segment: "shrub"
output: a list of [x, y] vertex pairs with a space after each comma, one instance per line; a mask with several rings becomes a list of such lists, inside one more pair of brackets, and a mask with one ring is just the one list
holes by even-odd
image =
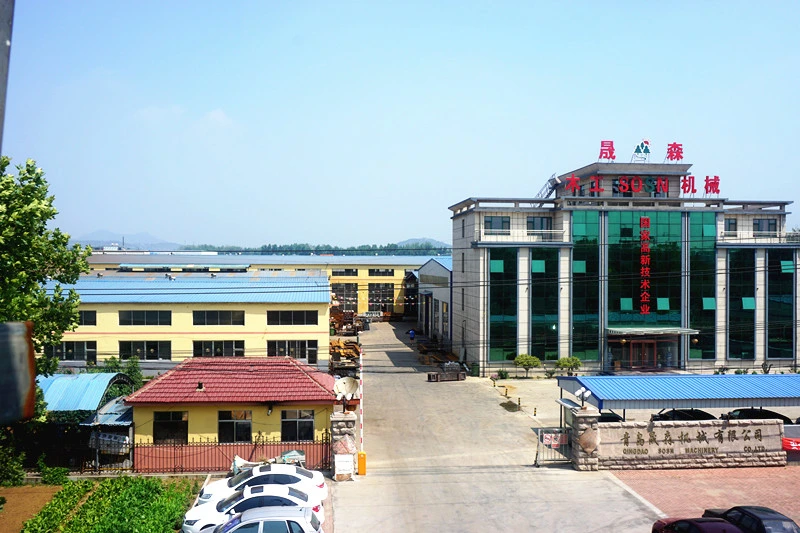
[[574, 356], [571, 356], [566, 358], [558, 359], [555, 364], [557, 368], [562, 370], [566, 370], [568, 375], [572, 375], [574, 371], [580, 368], [583, 362], [578, 358]]
[[499, 369], [497, 373], [498, 379], [508, 379], [509, 375], [508, 371], [503, 369]]
[[44, 454], [38, 459], [37, 463], [41, 476], [41, 482], [46, 485], [64, 485], [69, 480], [68, 477], [69, 469], [62, 467], [48, 467], [45, 462], [45, 456]]
[[528, 377], [529, 371], [532, 368], [537, 368], [541, 366], [541, 362], [538, 357], [527, 354], [519, 354], [514, 360], [515, 366], [520, 367], [524, 369], [526, 373], [526, 377]]
[[17, 451], [12, 442], [11, 438], [4, 434], [0, 434], [0, 486], [19, 486], [24, 484], [25, 472], [23, 465], [25, 454]]

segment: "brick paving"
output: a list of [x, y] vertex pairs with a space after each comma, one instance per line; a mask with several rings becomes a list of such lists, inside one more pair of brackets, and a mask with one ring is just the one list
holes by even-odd
[[766, 468], [736, 468], [669, 470], [644, 470], [612, 471], [614, 475], [628, 487], [668, 516], [693, 517], [701, 516], [705, 508], [727, 508], [737, 505], [761, 505], [772, 508], [790, 517], [800, 524], [800, 466]]

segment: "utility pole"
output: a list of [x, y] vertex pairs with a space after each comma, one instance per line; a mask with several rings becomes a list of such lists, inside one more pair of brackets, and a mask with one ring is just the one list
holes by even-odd
[[6, 103], [6, 99], [8, 80], [11, 43], [15, 0], [0, 0], [0, 154], [2, 154], [2, 146]]

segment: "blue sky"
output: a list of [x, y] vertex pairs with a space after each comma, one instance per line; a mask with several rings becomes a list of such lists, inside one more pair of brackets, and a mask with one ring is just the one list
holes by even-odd
[[[181, 244], [255, 245], [303, 242], [334, 245], [383, 244], [421, 236], [451, 242], [450, 205], [472, 196], [533, 197], [551, 174], [568, 172], [597, 160], [601, 140], [613, 140], [622, 162], [644, 137], [652, 141], [654, 162], [663, 160], [667, 143], [680, 142], [696, 176], [720, 175], [721, 196], [735, 200], [800, 200], [800, 182], [788, 166], [800, 138], [800, 48], [797, 44], [800, 2], [755, 2], [285, 2], [25, 1], [16, 2], [3, 150], [16, 164], [33, 157], [46, 172], [59, 212], [56, 225], [76, 237], [104, 229], [123, 235], [144, 232]], [[789, 226], [800, 226], [800, 216], [790, 215]]]

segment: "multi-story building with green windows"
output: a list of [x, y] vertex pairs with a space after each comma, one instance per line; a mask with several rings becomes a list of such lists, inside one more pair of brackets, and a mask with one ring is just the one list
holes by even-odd
[[786, 232], [787, 201], [731, 201], [715, 195], [687, 195], [690, 164], [595, 163], [549, 180], [547, 193], [537, 198], [469, 198], [450, 207], [453, 214], [453, 259], [452, 324], [453, 346], [469, 362], [479, 362], [483, 373], [511, 364], [517, 354], [529, 353], [546, 362], [575, 355], [587, 370], [678, 368], [699, 371], [729, 368], [793, 367], [798, 357], [798, 286], [797, 267], [799, 242]]

